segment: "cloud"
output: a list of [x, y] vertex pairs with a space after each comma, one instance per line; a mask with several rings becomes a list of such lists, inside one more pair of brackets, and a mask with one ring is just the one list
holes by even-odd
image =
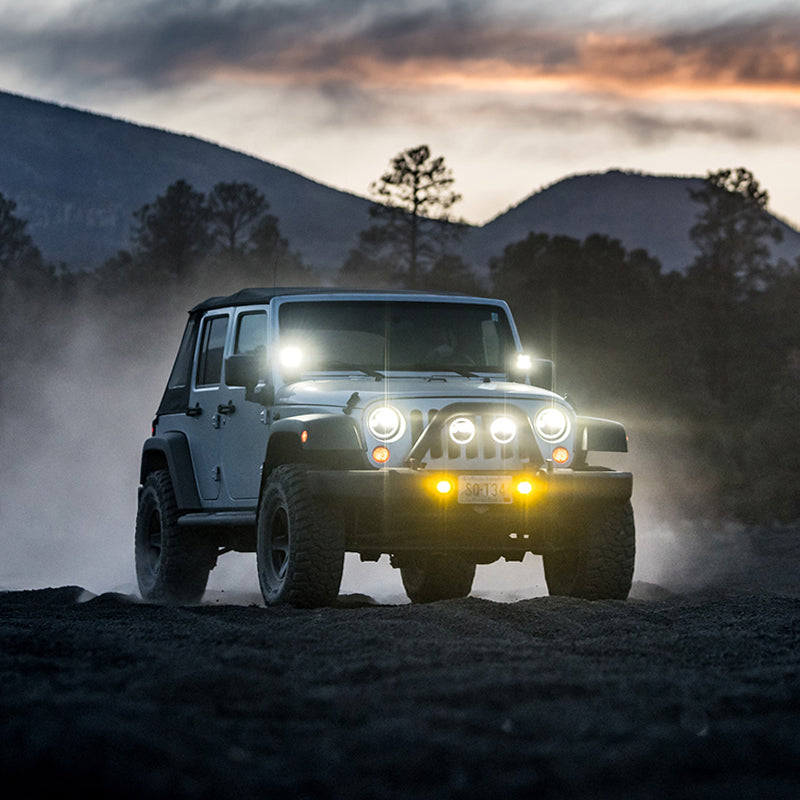
[[[488, 214], [491, 206], [569, 171], [617, 166], [703, 171], [719, 159], [765, 165], [785, 157], [800, 125], [800, 11], [792, 0], [673, 0], [667, 5], [638, 0], [558, 0], [393, 0], [392, 4], [375, 0], [193, 0], [192, 4], [157, 0], [34, 0], [22, 5], [0, 0], [0, 87], [206, 138], [289, 166], [339, 187], [363, 192], [390, 153], [421, 141], [450, 154], [461, 175], [471, 171], [484, 203], [472, 216]], [[474, 164], [485, 165], [489, 158], [501, 178], [489, 182]], [[518, 165], [527, 159], [536, 175], [521, 174]], [[783, 164], [775, 172], [785, 184], [791, 183]]]
[[5, 50], [40, 71], [51, 70], [72, 80], [98, 84], [117, 81], [151, 86], [180, 85], [208, 79], [317, 87], [347, 86], [370, 89], [402, 87], [428, 91], [444, 86], [462, 91], [536, 92], [571, 87], [632, 94], [665, 89], [714, 95], [714, 90], [759, 88], [800, 94], [800, 13], [775, 5], [713, 23], [684, 17], [668, 23], [649, 19], [642, 4], [627, 4], [639, 11], [633, 15], [600, 17], [587, 11], [584, 3], [565, 3], [558, 18], [549, 4], [422, 3], [411, 0], [389, 4], [363, 0], [254, 3], [195, 0], [190, 4], [175, 4], [162, 0], [118, 6], [97, 1], [78, 4], [60, 18], [51, 15], [37, 28], [31, 16], [5, 26], [0, 41]]

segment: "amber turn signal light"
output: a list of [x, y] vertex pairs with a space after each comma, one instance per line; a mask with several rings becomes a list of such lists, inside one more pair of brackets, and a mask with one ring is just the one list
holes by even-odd
[[374, 461], [380, 464], [386, 463], [390, 457], [390, 453], [389, 449], [384, 446], [376, 446], [372, 452], [372, 457]]
[[553, 450], [552, 455], [553, 461], [558, 464], [565, 464], [569, 460], [570, 456], [569, 452], [566, 448], [562, 447], [558, 447]]

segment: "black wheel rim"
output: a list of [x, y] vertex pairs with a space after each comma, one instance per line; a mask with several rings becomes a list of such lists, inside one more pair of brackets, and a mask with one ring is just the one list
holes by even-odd
[[161, 516], [157, 508], [154, 508], [150, 514], [147, 529], [145, 545], [145, 554], [147, 563], [152, 572], [157, 569], [161, 557], [162, 545], [162, 533]]
[[275, 510], [270, 521], [268, 549], [268, 563], [275, 579], [280, 583], [285, 579], [288, 566], [290, 545], [290, 536], [288, 515], [285, 508], [280, 507]]

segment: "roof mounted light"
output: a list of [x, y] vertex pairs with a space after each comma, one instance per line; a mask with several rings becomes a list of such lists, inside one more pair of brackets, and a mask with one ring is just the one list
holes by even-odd
[[303, 354], [299, 347], [293, 346], [287, 346], [281, 349], [279, 358], [282, 366], [288, 369], [297, 369], [303, 361]]
[[521, 353], [517, 353], [515, 366], [517, 370], [524, 373], [530, 371], [532, 366], [532, 360], [529, 354], [519, 352]]

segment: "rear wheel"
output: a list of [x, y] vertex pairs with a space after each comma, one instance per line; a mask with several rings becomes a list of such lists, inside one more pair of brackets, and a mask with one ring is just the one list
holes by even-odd
[[201, 534], [177, 525], [178, 511], [171, 479], [168, 470], [158, 470], [149, 474], [142, 488], [136, 522], [135, 541], [135, 566], [140, 593], [145, 600], [172, 605], [196, 604], [202, 600], [209, 574], [215, 563], [216, 549], [213, 544]]
[[579, 544], [573, 547], [546, 552], [543, 556], [545, 577], [550, 594], [589, 599], [626, 599], [631, 588], [635, 557], [635, 529], [633, 511], [630, 503], [607, 510], [589, 525]]
[[451, 554], [433, 554], [421, 553], [405, 558], [400, 567], [401, 575], [406, 594], [413, 603], [426, 603], [440, 600], [466, 597], [471, 591], [476, 569], [476, 565], [460, 556]]
[[340, 520], [310, 496], [307, 484], [307, 470], [301, 465], [282, 465], [273, 471], [264, 490], [258, 514], [256, 553], [259, 581], [263, 597], [267, 605], [288, 604], [298, 607], [318, 607], [332, 604], [337, 598], [343, 570], [345, 546], [344, 527]]

